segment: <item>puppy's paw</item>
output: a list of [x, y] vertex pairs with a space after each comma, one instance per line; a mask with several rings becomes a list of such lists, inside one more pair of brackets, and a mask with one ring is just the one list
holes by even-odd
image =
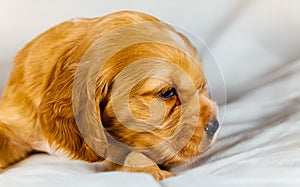
[[162, 170], [156, 165], [152, 166], [144, 167], [136, 167], [120, 166], [116, 168], [117, 171], [132, 172], [140, 172], [149, 174], [153, 176], [153, 178], [159, 181], [169, 177], [175, 176], [175, 174], [165, 170]]
[[154, 178], [155, 179], [159, 181], [167, 178], [170, 177], [176, 176], [175, 174], [168, 171], [162, 170], [156, 170], [158, 171], [153, 171], [150, 173]]
[[157, 164], [141, 153], [135, 152], [131, 152], [126, 158], [124, 164], [124, 166], [120, 166], [118, 170], [122, 171], [137, 172], [142, 172], [150, 174], [157, 180], [161, 180], [170, 177], [175, 176], [175, 174], [168, 171], [162, 170], [159, 168]]

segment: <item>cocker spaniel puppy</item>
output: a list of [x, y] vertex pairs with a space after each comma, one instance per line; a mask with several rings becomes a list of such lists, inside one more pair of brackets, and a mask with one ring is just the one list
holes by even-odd
[[25, 157], [34, 151], [41, 151], [60, 156], [64, 156], [89, 162], [102, 162], [107, 170], [142, 172], [150, 173], [158, 180], [174, 175], [168, 169], [191, 160], [203, 152], [215, 138], [219, 125], [216, 119], [216, 104], [209, 98], [206, 88], [206, 79], [196, 50], [186, 37], [176, 31], [170, 26], [151, 16], [141, 13], [129, 11], [121, 11], [100, 18], [71, 20], [58, 25], [45, 32], [25, 46], [17, 55], [14, 62], [14, 67], [0, 102], [0, 167], [3, 169]]

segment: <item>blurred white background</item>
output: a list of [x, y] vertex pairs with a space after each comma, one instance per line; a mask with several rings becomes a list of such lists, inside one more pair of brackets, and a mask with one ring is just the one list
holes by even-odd
[[42, 32], [55, 25], [63, 21], [78, 17], [96, 17], [120, 10], [135, 10], [145, 12], [157, 17], [166, 22], [174, 24], [185, 28], [206, 42], [211, 49], [218, 60], [225, 78], [227, 88], [230, 99], [241, 94], [248, 89], [247, 82], [252, 81], [253, 77], [257, 77], [269, 72], [270, 66], [275, 67], [281, 66], [286, 60], [291, 61], [297, 59], [300, 55], [298, 52], [300, 47], [300, 1], [296, 0], [199, 0], [174, 0], [170, 1], [154, 0], [149, 1], [133, 0], [113, 0], [109, 1], [105, 0], [51, 0], [46, 1], [32, 0], [0, 0], [0, 94], [2, 91], [12, 67], [12, 62], [15, 55], [25, 44]]

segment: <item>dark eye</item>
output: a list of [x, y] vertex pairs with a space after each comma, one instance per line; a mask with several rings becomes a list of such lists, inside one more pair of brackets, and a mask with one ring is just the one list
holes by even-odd
[[172, 88], [166, 91], [162, 91], [164, 92], [159, 93], [159, 97], [163, 99], [169, 99], [176, 95], [176, 89], [174, 88]]

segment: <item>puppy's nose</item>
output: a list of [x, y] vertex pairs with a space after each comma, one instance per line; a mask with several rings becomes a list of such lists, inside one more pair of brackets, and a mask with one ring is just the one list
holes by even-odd
[[214, 119], [214, 120], [209, 121], [205, 129], [207, 134], [209, 137], [213, 137], [214, 135], [217, 131], [219, 127], [219, 123], [218, 120]]

